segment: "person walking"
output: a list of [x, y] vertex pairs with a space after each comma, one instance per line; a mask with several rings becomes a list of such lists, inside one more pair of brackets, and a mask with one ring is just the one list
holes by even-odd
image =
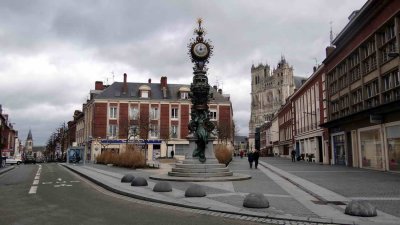
[[293, 149], [291, 152], [291, 156], [292, 162], [295, 162], [296, 158], [296, 151]]
[[172, 149], [170, 153], [171, 154], [171, 158], [174, 158], [174, 151]]
[[250, 152], [246, 155], [248, 156], [248, 160], [250, 167], [250, 169], [252, 169], [254, 158], [254, 156], [252, 152]]
[[259, 155], [260, 157], [260, 151], [258, 150], [256, 150], [253, 154], [254, 161], [255, 165], [255, 169], [257, 169], [258, 165]]
[[244, 153], [242, 149], [239, 154], [241, 159], [242, 158], [243, 158]]

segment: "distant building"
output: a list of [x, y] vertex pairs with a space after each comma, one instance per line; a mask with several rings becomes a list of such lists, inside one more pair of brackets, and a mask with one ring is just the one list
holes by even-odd
[[29, 130], [25, 144], [25, 153], [31, 155], [33, 151], [33, 141], [32, 134], [31, 130]]
[[[125, 151], [126, 143], [136, 143], [147, 149], [147, 159], [151, 161], [155, 156], [170, 157], [172, 150], [176, 157], [185, 157], [185, 149], [190, 145], [186, 138], [189, 134], [188, 125], [190, 118], [191, 102], [189, 98], [190, 86], [186, 84], [167, 84], [167, 77], [161, 77], [160, 83], [152, 83], [150, 78], [148, 83], [133, 83], [127, 82], [127, 75], [124, 74], [124, 82], [115, 82], [106, 88], [101, 82], [96, 82], [94, 91], [91, 91], [91, 98], [83, 107], [85, 129], [83, 139], [88, 141], [90, 156], [92, 160], [104, 150], [119, 152]], [[226, 131], [231, 141], [233, 134], [232, 107], [229, 95], [223, 94], [221, 89], [217, 90], [215, 87], [210, 89], [210, 120], [214, 122], [220, 131]]]
[[16, 131], [13, 127], [13, 123], [10, 122], [8, 114], [3, 114], [2, 107], [1, 103], [0, 105], [0, 156], [13, 156], [15, 151], [16, 146], [16, 142], [18, 143], [17, 139], [18, 135], [18, 131]]
[[271, 121], [274, 116], [282, 106], [286, 103], [286, 99], [301, 85], [301, 80], [305, 78], [293, 76], [293, 67], [289, 65], [285, 58], [282, 56], [276, 68], [271, 70], [269, 65], [260, 64], [257, 66], [252, 65], [251, 70], [251, 114], [249, 124], [249, 143], [254, 149], [254, 134], [256, 127], [261, 126], [266, 121]]
[[235, 136], [234, 141], [234, 154], [237, 155], [241, 152], [239, 151], [247, 152], [248, 144], [248, 137], [244, 136]]

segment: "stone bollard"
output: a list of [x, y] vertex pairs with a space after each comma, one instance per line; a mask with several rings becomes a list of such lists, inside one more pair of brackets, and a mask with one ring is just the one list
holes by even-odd
[[185, 192], [185, 197], [205, 197], [206, 195], [206, 194], [203, 187], [199, 185], [195, 184], [193, 185], [191, 185]]
[[148, 184], [146, 179], [142, 177], [137, 177], [131, 182], [131, 186], [148, 186]]
[[134, 179], [135, 177], [131, 174], [127, 174], [125, 175], [121, 178], [121, 182], [124, 183], [131, 183]]
[[153, 191], [156, 192], [172, 192], [172, 187], [170, 183], [166, 181], [160, 181], [162, 182], [158, 182], [153, 188]]
[[351, 200], [347, 205], [345, 210], [345, 214], [352, 215], [352, 216], [369, 217], [373, 217], [377, 216], [377, 212], [376, 207], [369, 203], [365, 201], [355, 200]]
[[263, 194], [259, 193], [249, 193], [245, 198], [243, 202], [243, 206], [249, 208], [268, 208], [269, 206], [269, 202], [265, 196]]

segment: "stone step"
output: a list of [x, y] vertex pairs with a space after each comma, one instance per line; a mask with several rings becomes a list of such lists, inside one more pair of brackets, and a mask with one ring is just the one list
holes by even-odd
[[182, 161], [182, 164], [219, 164], [219, 161], [218, 160], [214, 158], [215, 159], [205, 159], [207, 160], [203, 163], [201, 162], [197, 159], [187, 159]]
[[225, 167], [226, 168], [172, 168], [172, 172], [190, 173], [212, 173], [225, 172], [229, 172], [229, 168]]
[[227, 167], [223, 164], [181, 164], [179, 163], [174, 165], [176, 166], [174, 167], [179, 168], [225, 168]]
[[233, 174], [233, 172], [226, 172], [208, 173], [188, 173], [172, 172], [168, 172], [169, 177], [170, 176], [183, 177], [219, 177], [232, 176]]

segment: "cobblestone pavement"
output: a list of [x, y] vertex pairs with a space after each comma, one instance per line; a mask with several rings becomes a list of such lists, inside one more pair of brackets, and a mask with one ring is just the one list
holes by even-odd
[[395, 216], [400, 217], [400, 173], [385, 172], [334, 165], [323, 165], [316, 163], [310, 163], [302, 161], [292, 162], [290, 159], [277, 157], [260, 158], [263, 161], [296, 176], [300, 177], [327, 189], [351, 199], [365, 200], [375, 205], [378, 209]]

